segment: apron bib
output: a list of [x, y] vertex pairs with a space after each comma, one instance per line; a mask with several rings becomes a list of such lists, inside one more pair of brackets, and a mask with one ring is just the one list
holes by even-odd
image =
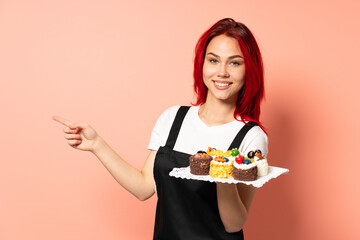
[[[178, 135], [185, 116], [190, 107], [188, 106], [181, 106], [178, 111], [172, 126], [165, 146], [158, 149], [154, 164], [154, 176], [158, 198], [156, 210], [154, 233], [153, 239], [158, 240], [244, 240], [243, 230], [233, 233], [227, 233], [221, 220], [218, 209], [217, 200], [216, 183], [170, 177], [169, 173], [173, 168], [188, 167], [190, 154], [180, 152], [173, 150]], [[239, 147], [246, 134], [257, 123], [249, 122], [238, 133], [229, 147], [228, 150]]]

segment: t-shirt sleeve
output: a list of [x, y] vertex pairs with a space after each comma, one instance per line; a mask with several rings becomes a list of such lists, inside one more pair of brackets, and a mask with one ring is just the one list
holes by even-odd
[[268, 152], [268, 138], [264, 131], [258, 126], [256, 126], [251, 129], [245, 137], [240, 147], [240, 152], [246, 156], [247, 156], [248, 152], [253, 151], [257, 149], [261, 150], [263, 156], [267, 156]]
[[160, 146], [164, 146], [168, 137], [170, 130], [170, 129], [175, 118], [177, 112], [180, 107], [181, 106], [172, 106], [164, 111], [159, 117], [152, 131], [149, 144], [148, 145], [148, 149], [151, 150], [158, 150]]

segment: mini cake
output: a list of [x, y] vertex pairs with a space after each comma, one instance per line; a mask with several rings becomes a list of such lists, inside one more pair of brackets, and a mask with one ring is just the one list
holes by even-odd
[[263, 157], [261, 152], [260, 150], [256, 150], [255, 152], [254, 161], [257, 166], [258, 172], [258, 176], [263, 177], [261, 176], [266, 176], [268, 173], [268, 163], [266, 159], [266, 158]]
[[203, 151], [198, 151], [197, 153], [189, 157], [189, 159], [190, 173], [196, 175], [209, 175], [210, 163], [211, 162], [213, 158], [205, 152]]
[[207, 154], [208, 154], [214, 157], [219, 156], [225, 157], [227, 158], [231, 157], [231, 150], [229, 150], [225, 152], [221, 151], [223, 150], [218, 150], [214, 148], [208, 147]]
[[210, 176], [214, 178], [218, 178], [222, 179], [231, 177], [233, 172], [233, 163], [228, 158], [220, 156], [216, 156], [214, 160], [211, 161], [210, 166]]
[[235, 180], [246, 181], [253, 181], [257, 179], [258, 171], [256, 163], [252, 163], [249, 159], [245, 159], [240, 153], [237, 157], [236, 155], [235, 161], [233, 164], [233, 177]]

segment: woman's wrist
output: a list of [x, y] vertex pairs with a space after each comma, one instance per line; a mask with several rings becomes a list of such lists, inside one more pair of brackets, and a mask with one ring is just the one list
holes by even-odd
[[98, 155], [98, 154], [101, 150], [102, 149], [105, 147], [106, 143], [99, 135], [95, 141], [94, 140], [94, 145], [92, 150], [91, 151], [93, 154]]

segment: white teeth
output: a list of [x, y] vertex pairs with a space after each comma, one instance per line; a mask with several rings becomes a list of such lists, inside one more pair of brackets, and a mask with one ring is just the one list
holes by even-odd
[[228, 86], [231, 84], [229, 83], [223, 83], [215, 82], [216, 85], [221, 87]]

